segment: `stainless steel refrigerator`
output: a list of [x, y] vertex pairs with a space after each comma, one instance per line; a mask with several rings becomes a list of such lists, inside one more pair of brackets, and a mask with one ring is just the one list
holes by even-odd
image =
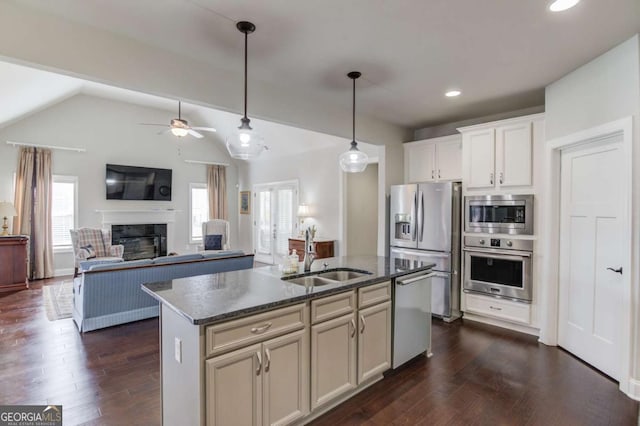
[[390, 205], [390, 256], [396, 267], [409, 266], [414, 262], [422, 261], [437, 264], [433, 270], [431, 303], [433, 315], [440, 317], [447, 321], [451, 321], [460, 317], [460, 272], [461, 255], [460, 244], [461, 234], [461, 184], [457, 182], [445, 182], [443, 183], [423, 183], [391, 186]]

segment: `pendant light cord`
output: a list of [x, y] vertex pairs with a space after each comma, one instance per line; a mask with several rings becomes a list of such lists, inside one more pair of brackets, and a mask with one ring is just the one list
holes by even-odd
[[247, 119], [247, 79], [248, 57], [248, 34], [249, 33], [245, 32], [245, 52], [244, 59], [245, 63], [244, 72], [244, 118]]
[[181, 119], [181, 103], [179, 100], [179, 115], [178, 119]]
[[355, 90], [356, 79], [354, 77], [353, 82], [353, 100], [352, 105], [353, 103], [352, 114], [352, 130], [353, 128], [352, 135], [352, 141], [355, 142], [355, 109], [356, 105]]

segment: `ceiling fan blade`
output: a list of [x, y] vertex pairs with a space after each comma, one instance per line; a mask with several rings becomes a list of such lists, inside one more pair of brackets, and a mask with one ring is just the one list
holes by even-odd
[[197, 132], [192, 128], [190, 129], [189, 129], [188, 133], [197, 138], [203, 138], [203, 135]]
[[203, 131], [213, 132], [217, 132], [218, 131], [214, 128], [208, 127], [191, 127], [191, 129], [193, 129]]
[[165, 124], [149, 123], [137, 123], [138, 125], [153, 126], [159, 126], [166, 127], [169, 125]]

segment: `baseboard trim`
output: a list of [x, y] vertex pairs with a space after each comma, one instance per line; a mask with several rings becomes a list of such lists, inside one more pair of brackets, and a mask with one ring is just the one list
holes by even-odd
[[640, 401], [640, 381], [629, 377], [629, 381], [628, 392], [625, 393], [631, 398], [635, 400]]
[[499, 320], [466, 312], [464, 312], [463, 319], [483, 323], [500, 327], [512, 330], [539, 337], [539, 330], [535, 328], [527, 326]]
[[58, 269], [54, 270], [54, 277], [58, 277], [72, 275], [74, 274], [74, 268], [67, 268], [63, 269]]

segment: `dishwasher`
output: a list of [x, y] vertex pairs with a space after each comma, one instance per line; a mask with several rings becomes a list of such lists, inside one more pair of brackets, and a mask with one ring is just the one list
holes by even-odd
[[431, 278], [436, 274], [429, 270], [396, 278], [394, 288], [394, 314], [393, 355], [392, 368], [397, 368], [417, 356], [424, 353], [428, 357], [432, 356], [431, 349]]

